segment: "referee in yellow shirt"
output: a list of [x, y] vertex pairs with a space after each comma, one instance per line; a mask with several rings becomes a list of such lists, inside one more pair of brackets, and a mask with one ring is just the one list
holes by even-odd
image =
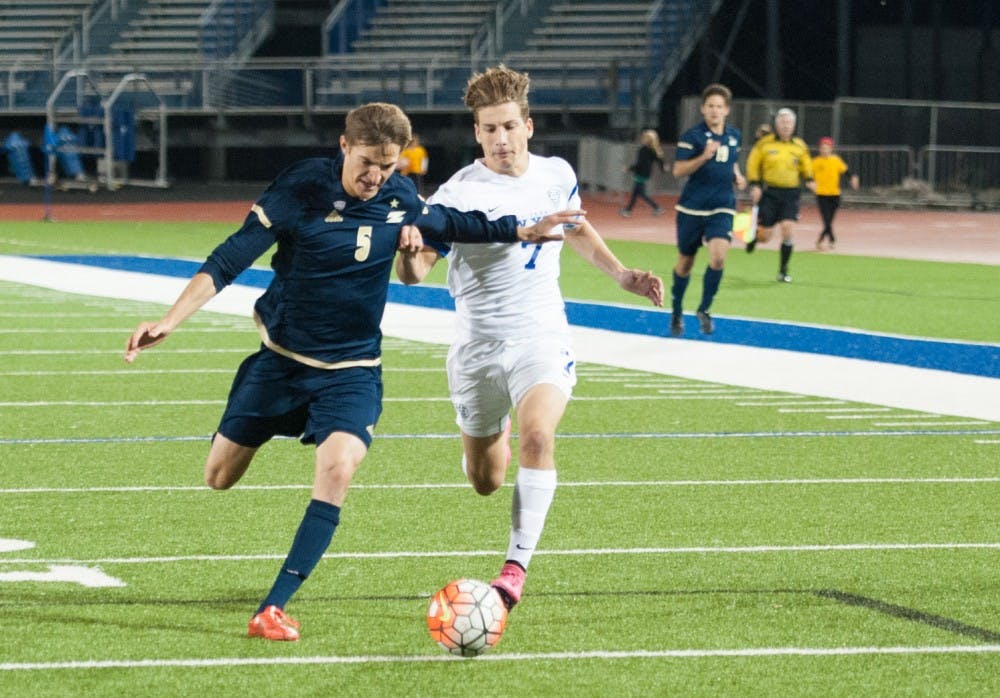
[[759, 206], [757, 235], [754, 240], [747, 244], [747, 252], [753, 252], [757, 242], [767, 242], [771, 237], [773, 229], [777, 224], [781, 235], [780, 263], [777, 281], [787, 283], [792, 280], [788, 273], [788, 265], [793, 250], [792, 227], [799, 215], [799, 205], [802, 185], [815, 192], [811, 159], [808, 146], [802, 139], [794, 136], [797, 118], [795, 112], [787, 108], [781, 108], [775, 116], [774, 133], [759, 140], [752, 149], [747, 159], [747, 178], [750, 184], [750, 193], [753, 204]]

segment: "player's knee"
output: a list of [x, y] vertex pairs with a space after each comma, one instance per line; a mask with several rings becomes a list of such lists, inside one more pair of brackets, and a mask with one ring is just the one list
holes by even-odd
[[228, 472], [220, 468], [216, 468], [206, 467], [204, 475], [206, 485], [212, 489], [219, 490], [223, 490], [230, 489], [238, 479], [232, 477]]
[[503, 479], [488, 475], [486, 477], [480, 478], [474, 478], [470, 476], [470, 481], [473, 486], [474, 491], [481, 496], [488, 496], [499, 490], [503, 483]]
[[545, 429], [537, 428], [522, 428], [519, 434], [519, 440], [520, 462], [524, 463], [541, 464], [552, 457], [554, 439], [554, 435]]
[[506, 467], [493, 467], [487, 462], [475, 463], [467, 467], [467, 476], [476, 493], [482, 496], [488, 496], [501, 488], [504, 482], [506, 473]]

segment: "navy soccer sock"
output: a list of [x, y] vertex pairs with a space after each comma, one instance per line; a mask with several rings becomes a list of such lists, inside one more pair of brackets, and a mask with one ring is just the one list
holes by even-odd
[[685, 277], [679, 276], [674, 270], [673, 274], [672, 295], [672, 309], [673, 313], [678, 314], [682, 313], [682, 302], [690, 277]]
[[702, 299], [698, 310], [701, 312], [707, 312], [712, 303], [720, 285], [723, 274], [723, 269], [714, 269], [710, 267], [706, 267], [703, 279], [703, 290]]
[[275, 605], [282, 609], [319, 562], [329, 545], [339, 521], [340, 507], [313, 498], [309, 504], [295, 537], [289, 553], [270, 591], [258, 609], [258, 613], [269, 605]]
[[783, 274], [787, 273], [788, 267], [788, 263], [792, 254], [793, 248], [793, 243], [790, 241], [783, 241], [780, 247], [780, 272]]

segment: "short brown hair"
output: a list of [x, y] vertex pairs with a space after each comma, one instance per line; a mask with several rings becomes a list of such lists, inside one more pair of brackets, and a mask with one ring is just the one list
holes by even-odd
[[464, 96], [464, 103], [473, 113], [474, 118], [478, 124], [478, 109], [513, 102], [519, 107], [523, 119], [527, 119], [529, 115], [528, 93], [530, 84], [530, 79], [527, 73], [522, 73], [511, 69], [500, 63], [498, 66], [489, 68], [482, 73], [476, 73], [469, 79]]
[[703, 91], [701, 96], [703, 105], [709, 97], [716, 95], [721, 96], [724, 100], [727, 106], [730, 106], [732, 101], [732, 93], [730, 89], [724, 85], [718, 83], [714, 83], [707, 86]]
[[348, 113], [345, 122], [344, 136], [348, 144], [353, 145], [382, 146], [395, 143], [402, 149], [408, 145], [412, 138], [411, 122], [404, 112], [396, 105], [380, 102], [373, 102], [355, 108]]

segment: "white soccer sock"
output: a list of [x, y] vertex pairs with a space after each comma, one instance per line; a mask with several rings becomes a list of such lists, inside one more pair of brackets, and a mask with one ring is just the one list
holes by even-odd
[[547, 514], [553, 500], [557, 482], [556, 471], [535, 469], [520, 467], [517, 473], [512, 501], [511, 526], [510, 541], [506, 559], [518, 562], [522, 567], [527, 568], [542, 532]]

